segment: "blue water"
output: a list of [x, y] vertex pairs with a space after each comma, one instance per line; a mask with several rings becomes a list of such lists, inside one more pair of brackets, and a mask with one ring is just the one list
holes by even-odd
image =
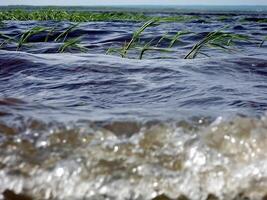
[[[143, 200], [182, 199], [199, 200], [221, 199], [226, 200], [265, 200], [267, 184], [267, 116], [267, 43], [262, 41], [267, 36], [266, 8], [252, 7], [193, 7], [179, 8], [144, 7], [140, 9], [162, 9], [156, 15], [174, 14], [187, 11], [188, 21], [180, 23], [160, 23], [145, 30], [136, 48], [131, 49], [126, 57], [122, 58], [117, 51], [106, 55], [109, 48], [119, 48], [131, 39], [133, 32], [141, 26], [143, 22], [118, 21], [114, 22], [82, 22], [68, 34], [67, 39], [81, 38], [79, 45], [87, 49], [84, 53], [78, 48], [70, 48], [64, 53], [59, 53], [64, 40], [54, 41], [57, 36], [73, 23], [49, 21], [5, 21], [0, 29], [0, 33], [16, 39], [30, 28], [38, 26], [57, 27], [45, 43], [47, 31], [31, 36], [26, 44], [21, 47], [13, 40], [6, 43], [4, 38], [0, 39], [2, 46], [0, 53], [0, 184], [0, 199], [22, 199], [15, 194], [25, 194], [35, 199]], [[224, 32], [248, 36], [248, 40], [236, 41], [227, 51], [216, 48], [203, 48], [200, 54], [194, 59], [186, 60], [185, 56], [197, 42], [201, 41], [207, 34], [224, 27]], [[139, 59], [140, 48], [150, 41], [153, 46], [167, 32], [169, 37], [173, 37], [180, 30], [191, 31], [176, 42], [170, 52], [146, 51], [142, 60]], [[164, 39], [156, 47], [165, 49], [170, 43], [170, 39]], [[94, 8], [74, 8], [90, 10]], [[134, 9], [127, 7], [119, 10]]]

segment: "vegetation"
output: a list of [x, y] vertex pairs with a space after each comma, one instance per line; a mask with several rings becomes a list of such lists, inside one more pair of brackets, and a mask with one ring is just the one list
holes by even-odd
[[48, 42], [50, 37], [54, 35], [53, 34], [56, 30], [58, 27], [58, 25], [55, 26], [51, 28], [50, 29], [44, 41], [44, 42]]
[[241, 22], [246, 22], [261, 23], [267, 23], [267, 18], [255, 17], [243, 17], [245, 18], [241, 18], [240, 21]]
[[179, 41], [180, 37], [184, 35], [190, 34], [192, 32], [188, 31], [178, 31], [173, 37], [172, 39], [171, 37], [171, 41], [168, 47], [168, 48], [172, 48], [177, 41]]
[[160, 48], [151, 46], [151, 44], [153, 40], [152, 40], [146, 44], [141, 48], [140, 47], [140, 51], [141, 49], [139, 57], [140, 61], [142, 59], [145, 52], [148, 51], [158, 51], [164, 53], [170, 53], [175, 51], [170, 49], [164, 48]]
[[[61, 21], [65, 20], [66, 21], [80, 22], [99, 21], [147, 21], [155, 17], [149, 16], [139, 12], [136, 13], [132, 12], [99, 12], [77, 11], [69, 11], [57, 9], [43, 9], [30, 11], [18, 9], [13, 10], [4, 10], [0, 11], [0, 21], [7, 20], [17, 20], [21, 21], [32, 20], [44, 21], [48, 20]], [[175, 15], [176, 16], [157, 17], [159, 21], [159, 18], [163, 22], [182, 22], [189, 21], [193, 19], [198, 18], [197, 16]]]
[[[120, 49], [112, 48], [108, 50], [108, 53], [116, 53], [120, 52], [121, 57], [127, 57], [127, 52], [131, 49], [140, 50], [139, 59], [142, 59], [146, 51], [158, 51], [168, 53], [172, 53], [175, 51], [171, 49], [175, 44], [182, 37], [189, 34], [194, 34], [189, 31], [178, 31], [175, 35], [171, 37], [166, 32], [156, 43], [153, 39], [143, 45], [139, 42], [136, 41], [141, 41], [141, 33], [156, 22], [155, 20], [150, 20], [144, 24], [141, 28], [134, 32], [132, 39], [127, 43], [123, 45]], [[196, 58], [200, 54], [209, 57], [203, 50], [209, 48], [214, 48], [222, 50], [229, 52], [233, 51], [236, 42], [245, 41], [250, 41], [249, 37], [245, 35], [229, 33], [222, 31], [228, 27], [225, 27], [217, 31], [208, 33], [205, 37], [195, 44], [194, 44], [192, 48], [184, 57], [184, 59], [192, 59]], [[170, 40], [169, 46], [159, 48], [158, 46], [163, 42], [161, 41], [166, 40]], [[263, 40], [260, 45], [261, 47], [265, 40]], [[155, 45], [152, 45], [154, 41]]]
[[225, 21], [231, 19], [231, 17], [226, 15], [221, 15], [223, 16], [219, 16], [217, 19], [220, 21]]
[[[48, 38], [52, 36], [54, 32], [58, 32], [57, 28], [58, 26], [57, 24], [56, 26], [51, 28], [38, 26], [32, 28], [28, 30], [23, 33], [13, 37], [11, 37], [5, 34], [1, 33], [0, 34], [0, 39], [4, 40], [0, 43], [0, 48], [1, 48], [6, 44], [12, 43], [16, 43], [17, 48], [17, 52], [24, 45], [29, 44], [29, 40], [32, 36], [37, 35], [41, 33], [45, 33], [47, 34], [43, 42], [48, 42]], [[69, 33], [75, 29], [79, 24], [78, 22], [77, 24], [73, 24], [69, 26], [66, 30], [59, 34], [53, 41], [56, 42], [61, 42], [62, 44], [59, 48], [57, 52], [62, 53], [72, 49], [75, 49], [84, 52], [88, 49], [84, 47], [79, 44], [80, 42], [80, 37], [67, 39]]]
[[5, 45], [15, 40], [11, 37], [4, 34], [0, 33], [0, 38], [3, 38], [3, 41], [0, 42], [0, 49]]
[[152, 19], [148, 21], [147, 21], [143, 26], [133, 33], [133, 34], [132, 38], [129, 43], [126, 43], [122, 49], [121, 56], [124, 57], [127, 55], [127, 52], [134, 44], [139, 38], [143, 31], [147, 28], [153, 25], [157, 20], [156, 19]]
[[36, 26], [38, 27], [34, 27], [22, 34], [18, 42], [17, 49], [17, 50], [22, 47], [23, 44], [27, 43], [28, 39], [32, 36], [45, 31], [48, 29], [44, 27], [42, 27]]
[[[157, 26], [160, 22], [177, 19], [176, 15], [169, 17], [161, 18], [155, 17], [150, 19], [134, 32], [130, 40], [125, 42], [121, 47], [111, 47], [107, 50], [107, 54], [113, 54], [118, 55], [124, 58], [128, 57], [129, 51], [134, 51], [134, 55], [138, 55], [138, 59], [143, 59], [144, 55], [147, 51], [158, 51], [164, 53], [172, 53], [172, 55], [177, 51], [174, 47], [180, 42], [182, 42], [183, 38], [188, 35], [195, 36], [198, 34], [185, 30], [179, 31], [176, 33], [169, 34], [168, 32], [163, 34], [161, 37], [154, 38], [148, 41], [142, 38], [143, 33], [149, 28], [153, 26]], [[68, 35], [77, 28], [80, 23], [71, 23], [65, 30], [60, 29], [59, 24], [57, 24], [53, 27], [47, 27], [37, 26], [15, 36], [9, 36], [0, 32], [0, 48], [1, 48], [10, 43], [15, 44], [18, 50], [25, 45], [31, 42], [31, 38], [34, 36], [41, 38], [39, 42], [53, 42], [59, 45], [58, 50], [59, 53], [68, 52], [74, 50], [83, 52], [87, 52], [89, 50], [81, 44], [81, 36], [73, 38]], [[229, 52], [234, 52], [237, 42], [251, 42], [249, 36], [227, 32], [227, 27], [223, 28], [209, 33], [197, 42], [198, 43], [193, 44], [190, 50], [184, 54], [184, 59], [194, 59], [199, 55], [210, 56], [204, 51], [209, 48], [213, 48]], [[48, 19], [54, 15], [56, 19], [59, 16], [63, 16], [63, 18], [71, 14], [63, 10], [56, 14], [54, 11], [50, 10], [46, 17], [40, 19]], [[16, 13], [12, 18], [29, 19], [24, 14], [26, 11], [15, 10], [17, 11], [3, 11], [10, 13]], [[29, 14], [39, 20], [40, 13], [45, 11], [33, 11], [27, 14]], [[267, 39], [267, 36], [260, 41], [256, 42], [259, 47], [262, 47]], [[132, 16], [133, 15], [127, 12], [127, 16]], [[106, 16], [102, 12], [101, 17]], [[111, 13], [107, 13], [107, 17], [111, 15]], [[120, 16], [117, 12], [114, 16]], [[43, 37], [39, 37], [41, 33]], [[145, 20], [148, 17], [144, 16]], [[95, 16], [99, 14], [94, 13]]]
[[61, 53], [68, 51], [66, 50], [76, 49], [82, 52], [86, 52], [87, 50], [88, 49], [80, 45], [81, 40], [80, 40], [79, 36], [78, 38], [69, 39], [62, 44], [62, 47], [61, 45], [58, 52]]
[[200, 54], [204, 55], [208, 57], [208, 55], [207, 55], [201, 51], [204, 48], [216, 48], [229, 51], [233, 50], [229, 48], [229, 47], [234, 45], [234, 41], [236, 40], [240, 41], [244, 40], [248, 41], [248, 37], [243, 35], [230, 33], [222, 32], [221, 30], [217, 30], [219, 31], [211, 32], [203, 39], [194, 45], [193, 47], [187, 54], [184, 58], [187, 59], [192, 59], [196, 58], [197, 55]]
[[70, 26], [58, 36], [55, 40], [55, 41], [59, 41], [62, 37], [64, 39], [62, 41], [64, 42], [66, 39], [69, 33], [75, 29], [79, 24], [79, 23], [75, 24], [74, 24]]

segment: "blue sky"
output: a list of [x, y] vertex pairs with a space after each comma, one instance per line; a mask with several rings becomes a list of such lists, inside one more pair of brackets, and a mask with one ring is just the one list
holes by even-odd
[[267, 0], [1, 0], [0, 5], [109, 5], [136, 4], [151, 4], [174, 5], [172, 4], [179, 5], [267, 5]]

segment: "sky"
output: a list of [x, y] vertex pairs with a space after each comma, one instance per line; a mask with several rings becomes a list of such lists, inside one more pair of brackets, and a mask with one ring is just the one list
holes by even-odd
[[267, 0], [1, 0], [0, 5], [89, 5], [87, 6], [94, 5], [130, 5], [128, 4], [135, 5], [145, 4], [158, 5], [267, 5]]

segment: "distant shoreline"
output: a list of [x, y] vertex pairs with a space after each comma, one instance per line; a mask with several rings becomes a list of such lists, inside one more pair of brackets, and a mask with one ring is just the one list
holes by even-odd
[[251, 6], [247, 5], [241, 6], [213, 6], [209, 5], [205, 6], [204, 5], [194, 6], [184, 6], [156, 5], [116, 5], [84, 6], [46, 6], [24, 5], [11, 5], [7, 6], [0, 6], [0, 10], [9, 10], [20, 9], [29, 11], [33, 11], [41, 9], [56, 9], [70, 11], [85, 11], [96, 12], [100, 11], [105, 12], [105, 11], [110, 12], [139, 12], [158, 13], [156, 12], [167, 13], [188, 14], [195, 13], [199, 14], [206, 13], [213, 13], [217, 14], [224, 13], [236, 13], [240, 14], [245, 13], [267, 14], [267, 6]]

